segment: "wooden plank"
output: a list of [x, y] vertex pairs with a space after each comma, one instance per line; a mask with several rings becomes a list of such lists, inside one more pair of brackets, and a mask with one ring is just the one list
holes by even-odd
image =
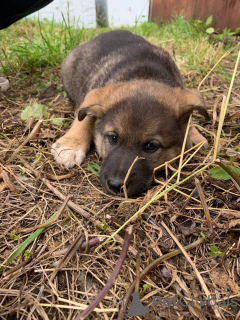
[[221, 32], [225, 27], [233, 31], [240, 26], [240, 0], [150, 0], [149, 9], [149, 20], [159, 23], [162, 21], [166, 21], [171, 20], [174, 14], [182, 14], [187, 19], [200, 19], [204, 21], [210, 16], [213, 15], [213, 22], [212, 26], [217, 30]]
[[225, 27], [233, 31], [240, 26], [240, 1], [234, 0], [196, 0], [193, 16], [194, 19], [200, 19], [204, 21], [210, 16], [213, 15], [213, 21], [212, 26], [222, 32]]

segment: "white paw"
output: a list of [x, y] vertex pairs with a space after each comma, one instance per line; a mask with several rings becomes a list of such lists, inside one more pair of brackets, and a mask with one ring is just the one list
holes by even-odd
[[67, 169], [74, 167], [76, 164], [79, 165], [84, 161], [86, 156], [86, 152], [80, 149], [73, 149], [67, 145], [63, 146], [60, 143], [56, 142], [52, 145], [51, 151], [57, 163], [64, 165]]

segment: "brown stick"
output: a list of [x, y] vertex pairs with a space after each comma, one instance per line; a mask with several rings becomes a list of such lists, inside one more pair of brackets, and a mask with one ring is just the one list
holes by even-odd
[[212, 223], [211, 218], [208, 207], [205, 196], [199, 180], [195, 177], [195, 184], [198, 191], [199, 196], [201, 201], [202, 207], [203, 205], [203, 210], [205, 214], [206, 219], [210, 233], [210, 237], [209, 238], [211, 242], [214, 238], [214, 231]]
[[[162, 221], [161, 223], [168, 233], [172, 238], [179, 248], [184, 255], [186, 259], [189, 263], [193, 269], [193, 270], [203, 289], [207, 297], [209, 297], [211, 296], [209, 291], [200, 273], [184, 248], [178, 240], [173, 234], [164, 222]], [[225, 319], [225, 318], [221, 312], [219, 306], [215, 305], [212, 306], [212, 307], [214, 311], [217, 318], [220, 319]]]
[[[141, 282], [147, 275], [150, 272], [155, 268], [161, 263], [179, 254], [181, 254], [181, 249], [177, 249], [160, 257], [153, 261], [141, 272], [140, 277]], [[126, 311], [131, 294], [133, 292], [136, 285], [137, 279], [135, 279], [130, 286], [123, 300], [122, 301], [117, 320], [122, 320], [124, 316], [125, 311]], [[205, 241], [201, 238], [199, 239], [193, 243], [185, 247], [186, 251], [190, 250], [194, 248]]]
[[102, 300], [108, 292], [110, 289], [115, 280], [119, 273], [123, 263], [128, 250], [129, 244], [133, 230], [133, 226], [130, 226], [126, 231], [126, 232], [122, 249], [119, 258], [115, 267], [107, 283], [102, 290], [95, 299], [80, 315], [75, 318], [75, 320], [82, 320], [90, 314], [94, 309]]
[[14, 152], [10, 158], [10, 161], [12, 161], [17, 155], [23, 147], [24, 146], [38, 133], [41, 127], [43, 121], [41, 118], [36, 124], [33, 129], [29, 135], [24, 141]]
[[70, 197], [68, 196], [67, 196], [62, 205], [58, 211], [55, 217], [51, 220], [45, 223], [38, 225], [35, 226], [31, 228], [23, 229], [18, 230], [18, 232], [30, 232], [41, 228], [45, 228], [55, 223], [58, 219], [61, 214], [65, 208], [68, 202]]

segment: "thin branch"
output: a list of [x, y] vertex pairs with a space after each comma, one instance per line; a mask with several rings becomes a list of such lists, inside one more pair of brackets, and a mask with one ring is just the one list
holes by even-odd
[[84, 240], [84, 239], [83, 235], [78, 235], [76, 239], [74, 241], [70, 246], [67, 251], [63, 257], [60, 261], [56, 268], [52, 274], [50, 278], [51, 283], [52, 282], [54, 278], [58, 272], [58, 271], [62, 269], [63, 265], [66, 265], [71, 259], [75, 254], [78, 249], [82, 244]]
[[199, 180], [195, 177], [195, 184], [198, 191], [199, 196], [202, 204], [206, 219], [210, 233], [210, 235], [209, 239], [212, 241], [214, 238], [214, 231], [212, 223], [210, 214], [207, 203], [205, 198], [204, 193]]
[[123, 246], [119, 258], [115, 267], [107, 283], [103, 289], [98, 295], [95, 299], [80, 315], [75, 318], [75, 320], [81, 320], [85, 319], [103, 299], [110, 289], [113, 284], [119, 273], [123, 263], [128, 250], [129, 245], [131, 237], [133, 231], [133, 227], [131, 225], [126, 231]]
[[[201, 285], [207, 297], [211, 297], [210, 293], [200, 273], [196, 267], [196, 266], [190, 258], [188, 254], [184, 248], [178, 240], [173, 234], [164, 222], [162, 221], [161, 223], [162, 225], [166, 230], [172, 238], [182, 252], [189, 263], [193, 269], [193, 270]], [[214, 311], [217, 318], [220, 319], [225, 319], [223, 315], [223, 313], [222, 315], [219, 308], [217, 305], [213, 305], [212, 307]]]
[[[158, 258], [152, 262], [142, 271], [140, 275], [140, 279], [141, 281], [154, 269], [161, 263], [183, 252], [179, 249], [177, 249], [173, 251], [162, 256]], [[124, 316], [124, 314], [128, 305], [128, 302], [131, 296], [132, 291], [133, 292], [136, 285], [137, 279], [135, 279], [130, 286], [123, 300], [122, 301], [122, 305], [119, 311], [118, 318], [118, 320], [122, 320]], [[187, 251], [191, 250], [196, 247], [200, 244], [204, 242], [204, 240], [205, 239], [201, 238], [199, 239], [193, 243], [185, 247], [186, 252]]]
[[36, 124], [33, 129], [29, 135], [20, 146], [16, 149], [12, 155], [9, 160], [12, 161], [26, 144], [34, 137], [39, 133], [43, 120], [41, 118]]
[[134, 160], [130, 167], [131, 168], [129, 168], [124, 180], [123, 184], [122, 188], [123, 187], [125, 199], [128, 200], [127, 191], [126, 184], [132, 169], [134, 165], [138, 160], [144, 159], [146, 158], [140, 157], [137, 156]]
[[59, 218], [66, 206], [69, 200], [70, 196], [67, 196], [62, 205], [58, 211], [57, 215], [55, 216], [53, 220], [47, 222], [40, 225], [35, 226], [31, 228], [23, 229], [18, 230], [18, 232], [30, 232], [40, 228], [44, 228], [48, 227], [56, 222]]
[[[50, 190], [58, 197], [62, 200], [63, 200], [67, 197], [65, 195], [61, 193], [58, 189], [51, 185], [50, 181], [43, 177], [41, 175], [38, 171], [31, 167], [27, 161], [22, 157], [19, 155], [18, 157], [23, 165], [47, 186], [49, 190]], [[68, 205], [70, 208], [74, 210], [92, 223], [96, 226], [102, 230], [104, 230], [104, 223], [98, 220], [94, 215], [90, 214], [86, 211], [80, 206], [69, 200]], [[137, 250], [131, 246], [129, 246], [129, 250], [135, 257], [137, 253]], [[123, 239], [118, 235], [116, 234], [115, 238], [119, 243], [123, 243]], [[113, 233], [113, 231], [109, 226], [105, 231], [106, 233], [111, 234]], [[111, 239], [113, 236], [111, 235]]]

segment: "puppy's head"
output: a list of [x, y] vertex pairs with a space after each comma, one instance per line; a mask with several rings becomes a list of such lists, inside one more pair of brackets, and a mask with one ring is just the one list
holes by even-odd
[[109, 192], [115, 195], [121, 193], [124, 180], [132, 164], [137, 156], [141, 158], [132, 165], [126, 184], [128, 196], [138, 195], [146, 190], [152, 182], [154, 168], [177, 156], [181, 151], [183, 141], [186, 127], [189, 116], [194, 109], [206, 117], [208, 116], [202, 97], [199, 93], [179, 88], [174, 88], [151, 81], [139, 81], [141, 80], [127, 83], [122, 83], [101, 88], [95, 89], [88, 94], [79, 111], [78, 117], [80, 121], [86, 116], [96, 117], [95, 136], [95, 143], [98, 151], [103, 160], [100, 175], [101, 182], [104, 188]]

